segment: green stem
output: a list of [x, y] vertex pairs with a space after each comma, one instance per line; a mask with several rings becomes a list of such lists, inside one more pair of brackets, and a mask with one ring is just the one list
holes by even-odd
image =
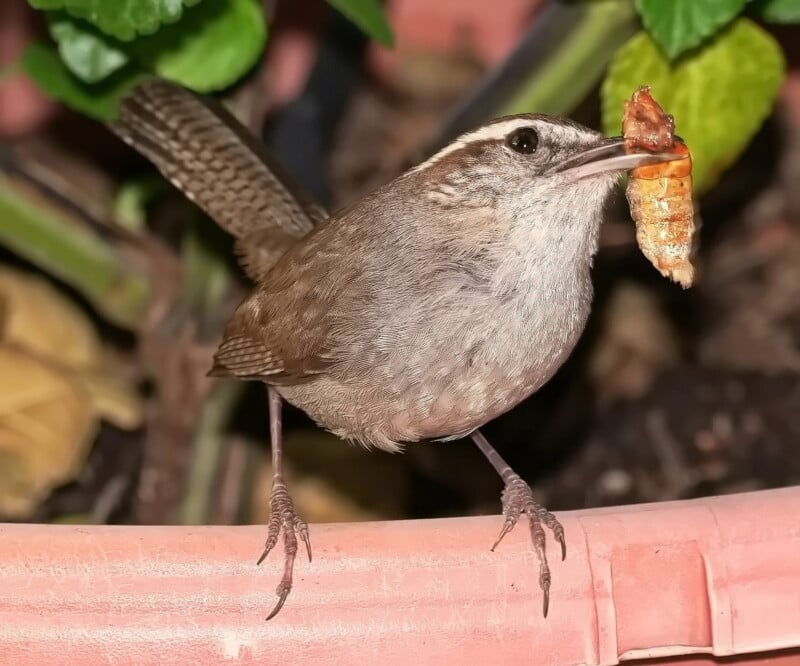
[[[203, 404], [203, 415], [195, 431], [192, 448], [192, 455], [186, 479], [184, 496], [177, 510], [177, 519], [180, 524], [203, 524], [210, 520], [214, 499], [219, 495], [215, 490], [228, 439], [225, 429], [232, 411], [246, 386], [240, 381], [218, 383]], [[181, 255], [184, 278], [180, 303], [185, 311], [198, 322], [200, 334], [217, 336], [220, 328], [219, 313], [234, 280], [221, 253], [218, 241], [222, 232], [211, 221], [198, 216], [185, 235]]]
[[233, 277], [220, 251], [219, 241], [224, 232], [209, 220], [204, 220], [198, 216], [185, 236], [180, 259], [184, 269], [184, 279], [181, 299], [183, 306], [196, 314], [199, 318], [202, 332], [218, 324], [219, 310], [233, 283]]
[[0, 176], [0, 243], [30, 262], [76, 289], [108, 320], [123, 327], [135, 329], [140, 324], [150, 301], [152, 286], [149, 276], [140, 268], [133, 266], [110, 245], [66, 215], [46, 205], [37, 205], [32, 198], [27, 196], [6, 177]]
[[208, 522], [211, 515], [214, 499], [217, 495], [215, 489], [228, 438], [226, 428], [232, 411], [244, 391], [245, 383], [240, 381], [226, 381], [218, 384], [209, 398], [205, 401], [201, 419], [197, 429], [193, 444], [193, 453], [186, 484], [187, 489], [178, 511], [177, 523], [189, 525], [203, 524]]
[[532, 74], [530, 78], [502, 108], [502, 115], [533, 112], [560, 115], [565, 115], [573, 111], [599, 81], [615, 50], [636, 31], [636, 15], [629, 0], [583, 0], [582, 5], [584, 14], [569, 35]]

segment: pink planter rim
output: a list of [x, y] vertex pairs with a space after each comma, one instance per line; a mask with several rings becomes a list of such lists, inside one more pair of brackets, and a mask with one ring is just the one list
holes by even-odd
[[[312, 526], [314, 563], [297, 560], [295, 587], [282, 613], [268, 623], [263, 620], [273, 603], [282, 557], [274, 553], [260, 568], [255, 566], [265, 532], [263, 527], [168, 527], [0, 525], [0, 641], [4, 663], [306, 663], [465, 663], [615, 664], [626, 661], [696, 654], [699, 659], [675, 663], [711, 663], [706, 655], [741, 655], [744, 663], [759, 663], [769, 652], [800, 647], [800, 487], [685, 501], [558, 513], [567, 533], [568, 559], [560, 563], [552, 541], [548, 541], [553, 575], [550, 615], [542, 618], [538, 575], [526, 525], [522, 521], [493, 554], [489, 548], [502, 522], [499, 516]], [[789, 651], [769, 663], [800, 663], [800, 652]]]

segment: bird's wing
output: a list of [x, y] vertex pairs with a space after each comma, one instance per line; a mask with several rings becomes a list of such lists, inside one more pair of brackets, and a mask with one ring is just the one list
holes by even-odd
[[342, 356], [343, 344], [352, 344], [350, 335], [341, 329], [342, 313], [352, 312], [354, 301], [368, 298], [358, 258], [352, 256], [349, 239], [337, 235], [336, 221], [332, 220], [318, 228], [288, 251], [279, 261], [249, 298], [241, 304], [227, 326], [220, 346], [215, 355], [211, 375], [256, 379], [279, 385], [302, 383], [329, 370]]
[[149, 78], [135, 87], [121, 102], [119, 118], [110, 124], [112, 130], [155, 165], [163, 175], [236, 239], [237, 250], [242, 257], [246, 272], [255, 280], [259, 280], [291, 244], [306, 234], [320, 221], [327, 217], [325, 211], [295, 186], [258, 140], [215, 100], [202, 98], [175, 84], [156, 78]]

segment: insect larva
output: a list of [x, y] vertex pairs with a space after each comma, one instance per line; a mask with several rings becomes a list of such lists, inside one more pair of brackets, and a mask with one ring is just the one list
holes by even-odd
[[695, 229], [692, 193], [691, 156], [688, 148], [683, 141], [674, 136], [674, 120], [652, 99], [648, 87], [640, 87], [625, 105], [623, 120], [623, 133], [627, 152], [668, 152], [685, 155], [685, 158], [631, 169], [626, 193], [637, 231], [637, 242], [642, 252], [661, 273], [687, 288], [693, 283], [694, 269], [690, 260]]

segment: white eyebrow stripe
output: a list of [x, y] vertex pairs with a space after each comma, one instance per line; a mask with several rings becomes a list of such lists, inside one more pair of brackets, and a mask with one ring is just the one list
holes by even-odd
[[487, 125], [462, 135], [424, 162], [411, 169], [409, 173], [420, 171], [438, 162], [446, 156], [463, 148], [468, 144], [475, 141], [494, 140], [502, 140], [512, 131], [521, 127], [528, 127], [534, 125], [535, 121], [529, 118], [513, 118]]

